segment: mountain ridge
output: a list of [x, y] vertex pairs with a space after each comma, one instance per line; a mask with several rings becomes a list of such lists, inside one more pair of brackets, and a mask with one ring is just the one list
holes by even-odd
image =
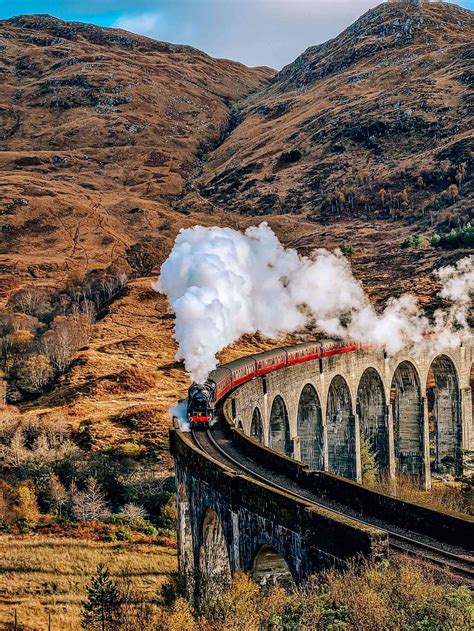
[[[318, 221], [337, 216], [338, 198], [351, 198], [339, 209], [347, 214], [374, 212], [381, 216], [393, 215], [406, 200], [399, 200], [389, 212], [387, 204], [381, 204], [376, 194], [383, 189], [399, 196], [406, 190], [411, 196], [409, 203], [419, 213], [454, 182], [458, 168], [466, 161], [470, 180], [473, 118], [469, 104], [472, 93], [472, 35], [474, 31], [474, 13], [449, 4], [426, 4], [420, 7], [401, 3], [389, 3], [373, 8], [333, 40], [309, 49], [275, 76], [268, 85], [242, 103], [242, 123], [209, 158], [200, 183], [203, 194], [214, 203], [251, 215], [266, 215], [282, 212], [301, 213]], [[446, 159], [451, 163], [441, 172], [440, 162]], [[467, 209], [463, 207], [454, 210], [464, 217]], [[446, 30], [450, 31], [449, 47], [445, 46]], [[374, 40], [374, 33], [382, 42]]]
[[[10, 298], [20, 286], [66, 291], [94, 268], [122, 269], [124, 252], [137, 242], [152, 246], [157, 257], [153, 275], [168, 254], [178, 231], [197, 224], [226, 226], [243, 230], [266, 219], [283, 244], [309, 256], [316, 247], [342, 248], [351, 259], [351, 267], [377, 308], [404, 292], [414, 292], [431, 311], [441, 304], [431, 272], [472, 252], [467, 248], [399, 247], [417, 234], [430, 234], [440, 221], [462, 222], [471, 201], [471, 115], [466, 108], [470, 87], [463, 77], [469, 64], [467, 43], [462, 57], [441, 47], [422, 55], [408, 43], [395, 65], [376, 65], [384, 59], [374, 54], [298, 90], [272, 80], [272, 70], [250, 68], [183, 49], [179, 52], [130, 34], [135, 44], [130, 46], [122, 32], [94, 27], [67, 26], [51, 18], [28, 16], [18, 25], [0, 22], [0, 157], [0, 231], [0, 316], [8, 333]], [[150, 289], [151, 278], [134, 279], [100, 313], [91, 342], [77, 353], [71, 366], [44, 395], [30, 401], [10, 396], [25, 412], [47, 417], [60, 412], [89, 437], [93, 449], [109, 449], [129, 440], [165, 452], [169, 407], [186, 392], [187, 380], [182, 365], [174, 360], [173, 321], [164, 298]], [[225, 360], [272, 347], [277, 342], [252, 338], [241, 340], [219, 358]], [[445, 195], [464, 162], [468, 163], [456, 194]], [[418, 186], [416, 170], [419, 166], [431, 177]], [[444, 207], [424, 210], [425, 206], [442, 197]], [[313, 72], [314, 68], [299, 61], [298, 72]], [[81, 29], [98, 41], [92, 44]]]

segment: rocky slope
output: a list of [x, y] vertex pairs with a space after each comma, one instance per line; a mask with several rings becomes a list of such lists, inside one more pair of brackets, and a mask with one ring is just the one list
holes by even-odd
[[228, 125], [233, 102], [262, 87], [274, 73], [266, 68], [251, 69], [232, 61], [216, 60], [191, 47], [166, 44], [121, 31], [68, 22], [44, 16], [21, 16], [0, 22], [0, 190], [1, 266], [11, 282], [3, 282], [4, 293], [17, 281], [31, 277], [57, 279], [73, 268], [105, 266], [127, 246], [143, 238], [160, 238], [166, 251], [179, 226], [190, 224], [185, 215], [171, 211], [169, 197], [181, 194], [194, 171], [198, 156], [217, 141]]
[[[341, 215], [407, 219], [422, 224], [434, 214], [449, 209], [455, 220], [467, 221], [474, 205], [469, 183], [472, 176], [473, 127], [472, 96], [472, 73], [474, 13], [451, 4], [426, 4], [421, 7], [397, 2], [381, 5], [369, 11], [335, 39], [309, 49], [274, 77], [270, 84], [241, 104], [243, 121], [219, 148], [209, 156], [201, 182], [202, 192], [215, 203], [251, 215], [297, 213], [314, 221], [332, 219]], [[451, 196], [443, 192], [453, 184], [460, 190]]]
[[[0, 23], [0, 229], [0, 304], [6, 302], [13, 289], [23, 284], [62, 285], [72, 273], [106, 266], [136, 241], [155, 242], [164, 260], [180, 227], [214, 223], [243, 229], [265, 217], [283, 242], [307, 254], [317, 247], [352, 246], [352, 268], [379, 306], [391, 296], [414, 290], [427, 305], [436, 306], [431, 270], [464, 256], [468, 250], [400, 249], [400, 243], [415, 232], [431, 232], [437, 223], [460, 225], [473, 209], [471, 188], [472, 114], [469, 110], [473, 13], [451, 5], [426, 5], [422, 9], [390, 3], [369, 12], [336, 39], [310, 49], [274, 77], [271, 69], [250, 69], [233, 62], [213, 59], [189, 47], [165, 44], [120, 31], [61, 21], [47, 16], [18, 17]], [[103, 449], [131, 440], [162, 450], [166, 467], [168, 409], [186, 390], [187, 380], [181, 365], [174, 361], [173, 321], [163, 299], [150, 290], [150, 278], [133, 281], [96, 323], [93, 341], [79, 353], [71, 369], [51, 391], [21, 408], [44, 416], [63, 411], [94, 448]], [[251, 339], [241, 341], [222, 356], [226, 359], [271, 346], [273, 342]], [[442, 193], [455, 183], [459, 191]]]

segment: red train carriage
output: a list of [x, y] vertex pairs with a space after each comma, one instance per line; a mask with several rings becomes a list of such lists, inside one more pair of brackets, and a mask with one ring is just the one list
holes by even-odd
[[287, 365], [287, 354], [286, 349], [277, 349], [257, 354], [254, 356], [256, 367], [256, 376], [268, 373], [282, 368]]
[[260, 376], [285, 367], [312, 360], [333, 355], [360, 350], [362, 345], [353, 340], [340, 340], [326, 339], [316, 342], [311, 342], [268, 351], [236, 360], [211, 372], [205, 384], [193, 384], [189, 390], [187, 413], [188, 419], [192, 426], [209, 426], [214, 416], [214, 405], [233, 389], [245, 382]]
[[308, 361], [320, 358], [321, 356], [321, 344], [318, 342], [309, 343], [301, 344], [289, 347], [286, 348], [287, 356], [287, 365], [289, 366]]

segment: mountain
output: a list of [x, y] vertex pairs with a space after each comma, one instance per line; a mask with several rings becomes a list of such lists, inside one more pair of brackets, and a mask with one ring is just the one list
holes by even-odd
[[0, 247], [2, 270], [11, 281], [3, 283], [4, 294], [16, 283], [34, 278], [53, 279], [64, 276], [72, 269], [105, 266], [127, 246], [143, 238], [159, 238], [165, 252], [174, 237], [177, 226], [190, 225], [187, 216], [170, 210], [169, 197], [182, 193], [200, 155], [220, 138], [231, 118], [232, 104], [265, 85], [275, 72], [266, 68], [249, 68], [232, 61], [214, 59], [194, 48], [163, 43], [119, 30], [63, 21], [46, 15], [28, 15], [0, 21], [0, 153], [1, 176], [0, 225], [3, 237]]
[[[37, 337], [55, 322], [66, 295], [93, 286], [105, 293], [108, 280], [92, 275], [75, 287], [83, 272], [106, 267], [135, 242], [152, 243], [159, 254], [158, 264], [168, 255], [178, 229], [199, 223], [245, 228], [266, 218], [283, 243], [307, 254], [317, 247], [345, 247], [355, 273], [378, 306], [405, 291], [413, 291], [431, 308], [438, 306], [431, 270], [465, 256], [469, 248], [437, 249], [415, 239], [416, 248], [399, 248], [416, 235], [463, 226], [472, 210], [472, 12], [449, 4], [404, 5], [391, 2], [373, 9], [335, 39], [310, 49], [277, 74], [268, 68], [248, 68], [231, 61], [213, 59], [194, 48], [163, 43], [122, 31], [63, 21], [47, 16], [22, 16], [0, 22], [0, 325], [12, 315], [2, 313], [15, 288], [30, 284], [63, 291], [53, 299], [54, 314], [42, 314]], [[174, 360], [173, 322], [164, 299], [151, 290], [149, 277], [133, 280], [100, 310], [90, 343], [75, 354], [73, 363], [44, 394], [33, 400], [13, 398], [24, 411], [46, 416], [62, 412], [93, 448], [107, 449], [129, 441], [165, 451], [169, 407], [186, 392], [187, 380], [182, 365]], [[241, 341], [222, 355], [223, 360], [271, 347], [275, 342], [253, 338]]]
[[[341, 215], [405, 219], [425, 226], [442, 211], [449, 211], [453, 223], [466, 221], [473, 208], [472, 186], [473, 116], [472, 106], [474, 13], [455, 5], [438, 3], [419, 6], [406, 2], [390, 2], [370, 10], [335, 39], [309, 49], [275, 76], [268, 85], [241, 103], [242, 122], [218, 149], [208, 156], [200, 184], [202, 193], [215, 204], [249, 215], [296, 213], [303, 218], [325, 223]], [[461, 190], [451, 196], [445, 192], [452, 183]]]

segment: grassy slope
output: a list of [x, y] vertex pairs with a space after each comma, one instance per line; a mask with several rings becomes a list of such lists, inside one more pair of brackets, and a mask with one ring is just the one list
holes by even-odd
[[0, 624], [12, 621], [13, 609], [17, 610], [18, 622], [36, 630], [47, 629], [49, 612], [51, 614], [52, 628], [70, 631], [80, 628], [80, 605], [85, 593], [84, 589], [99, 562], [105, 563], [109, 567], [114, 578], [119, 578], [126, 573], [132, 579], [134, 588], [147, 594], [150, 599], [156, 599], [161, 585], [170, 574], [176, 571], [176, 557], [175, 550], [151, 544], [132, 544], [102, 543], [77, 539], [36, 536], [23, 537], [1, 536], [0, 541], [0, 564], [2, 568], [0, 575]]

